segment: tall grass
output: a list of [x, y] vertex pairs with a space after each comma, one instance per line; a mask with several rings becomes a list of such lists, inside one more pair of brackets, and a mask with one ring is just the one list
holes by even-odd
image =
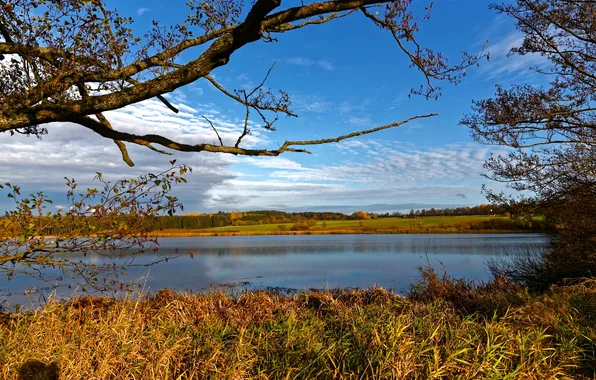
[[363, 290], [314, 291], [303, 294], [287, 296], [265, 291], [246, 292], [235, 296], [223, 293], [203, 295], [179, 294], [165, 290], [154, 295], [122, 299], [86, 297], [63, 303], [51, 302], [33, 313], [2, 314], [0, 326], [0, 379], [30, 378], [32, 373], [56, 375], [61, 379], [294, 379], [302, 378], [381, 379], [479, 378], [504, 379], [593, 378], [596, 366], [596, 282], [592, 281], [569, 287], [554, 288], [542, 295], [532, 295], [502, 279], [489, 285], [475, 286], [467, 282], [437, 278], [433, 272], [425, 272], [423, 278], [405, 298], [378, 288]]

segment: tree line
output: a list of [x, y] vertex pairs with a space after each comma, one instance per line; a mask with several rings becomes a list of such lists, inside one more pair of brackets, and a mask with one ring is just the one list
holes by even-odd
[[261, 210], [241, 212], [234, 211], [230, 212], [204, 213], [191, 213], [181, 216], [161, 216], [154, 218], [153, 225], [154, 230], [167, 229], [200, 229], [230, 226], [241, 226], [267, 224], [306, 223], [310, 221], [368, 220], [381, 218], [396, 217], [406, 218], [438, 216], [463, 216], [510, 215], [506, 206], [481, 204], [477, 206], [467, 207], [437, 209], [433, 208], [429, 209], [412, 210], [408, 213], [395, 212], [389, 213], [369, 213], [362, 211], [347, 214], [336, 212], [289, 212], [270, 210]]

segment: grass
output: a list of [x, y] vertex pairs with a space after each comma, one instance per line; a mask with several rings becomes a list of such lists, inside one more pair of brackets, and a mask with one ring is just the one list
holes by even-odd
[[[363, 221], [362, 227], [359, 220], [325, 221], [320, 221], [314, 226], [305, 231], [291, 231], [292, 223], [237, 226], [230, 226], [207, 229], [193, 230], [167, 230], [151, 232], [155, 236], [188, 236], [241, 235], [268, 235], [301, 234], [344, 234], [367, 233], [460, 233], [483, 232], [509, 232], [538, 231], [540, 227], [528, 228], [509, 218], [505, 217], [471, 216], [450, 216], [446, 217], [428, 217], [416, 219], [404, 218], [385, 218]], [[278, 226], [284, 226], [282, 231]], [[537, 224], [541, 223], [537, 219]], [[322, 223], [326, 223], [325, 228]]]
[[596, 281], [590, 281], [570, 287], [554, 288], [542, 295], [533, 295], [502, 280], [478, 287], [465, 282], [439, 278], [427, 271], [424, 280], [415, 286], [408, 297], [401, 297], [379, 288], [359, 290], [316, 291], [290, 296], [264, 291], [247, 292], [234, 296], [222, 292], [205, 295], [179, 294], [164, 290], [151, 297], [105, 298], [83, 298], [63, 303], [51, 302], [42, 309], [31, 313], [3, 314], [0, 325], [0, 379], [28, 378], [26, 371], [59, 375], [61, 379], [297, 379], [301, 378], [374, 379], [429, 379], [433, 378], [494, 379], [593, 378], [596, 374]]

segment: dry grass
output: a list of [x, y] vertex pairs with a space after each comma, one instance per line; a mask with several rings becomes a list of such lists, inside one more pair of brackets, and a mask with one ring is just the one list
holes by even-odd
[[0, 324], [0, 378], [5, 379], [30, 378], [31, 372], [59, 375], [60, 379], [221, 379], [368, 378], [386, 379], [475, 378], [507, 379], [593, 378], [596, 365], [596, 281], [570, 287], [554, 289], [540, 296], [533, 296], [503, 280], [478, 288], [464, 282], [436, 278], [432, 272], [426, 272], [424, 281], [414, 287], [409, 297], [399, 297], [380, 288], [362, 291], [343, 290], [286, 296], [264, 291], [247, 292], [235, 297], [222, 293], [204, 295], [178, 294], [165, 290], [153, 296], [118, 300], [111, 298], [82, 298], [66, 303], [51, 302], [43, 309], [27, 314], [4, 314]]

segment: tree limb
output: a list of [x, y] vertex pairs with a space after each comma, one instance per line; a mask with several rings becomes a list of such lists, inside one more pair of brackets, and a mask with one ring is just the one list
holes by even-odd
[[206, 117], [207, 116], [202, 115], [202, 116], [210, 125], [216, 134], [217, 137], [220, 143], [220, 146], [224, 146], [224, 144], [217, 130], [214, 125], [211, 121], [211, 120]]
[[144, 146], [151, 144], [157, 144], [173, 150], [185, 152], [200, 152], [204, 151], [218, 153], [227, 153], [236, 155], [255, 156], [277, 156], [285, 152], [311, 153], [308, 150], [291, 148], [294, 146], [319, 145], [337, 142], [359, 136], [369, 134], [383, 130], [398, 127], [413, 120], [432, 117], [437, 115], [435, 112], [430, 114], [420, 115], [411, 117], [402, 121], [393, 123], [367, 130], [354, 132], [349, 134], [327, 139], [296, 141], [286, 141], [280, 148], [275, 150], [261, 149], [247, 149], [234, 146], [218, 146], [211, 144], [198, 144], [192, 145], [174, 141], [159, 135], [137, 135], [108, 128], [101, 123], [90, 118], [85, 117], [76, 119], [76, 122], [106, 138], [128, 142]]

